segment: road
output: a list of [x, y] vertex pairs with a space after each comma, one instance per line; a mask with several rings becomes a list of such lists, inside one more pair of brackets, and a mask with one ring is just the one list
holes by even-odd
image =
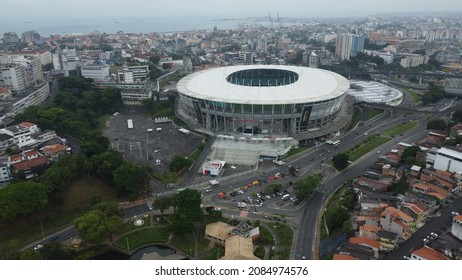
[[453, 211], [461, 213], [462, 211], [462, 197], [461, 197], [454, 200], [450, 207], [447, 207], [439, 211], [440, 215], [432, 218], [422, 227], [418, 229], [415, 233], [402, 244], [398, 248], [386, 255], [384, 259], [389, 260], [402, 260], [406, 256], [410, 256], [411, 252], [415, 249], [422, 247], [424, 244], [423, 239], [430, 235], [431, 232], [442, 233], [439, 231], [443, 228], [450, 228], [452, 223], [452, 219], [449, 214]]

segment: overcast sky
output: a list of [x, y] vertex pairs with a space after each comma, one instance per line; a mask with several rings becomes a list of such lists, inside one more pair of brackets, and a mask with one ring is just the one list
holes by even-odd
[[462, 11], [462, 0], [332, 0], [231, 0], [227, 1], [221, 0], [0, 0], [1, 17], [31, 17], [35, 16], [44, 17], [85, 17], [98, 15], [103, 18], [121, 18], [139, 16], [171, 17], [180, 16], [192, 16], [231, 17], [266, 16], [270, 13], [275, 17], [277, 12], [280, 17], [323, 17], [358, 16], [388, 12], [443, 12], [448, 11], [453, 12]]

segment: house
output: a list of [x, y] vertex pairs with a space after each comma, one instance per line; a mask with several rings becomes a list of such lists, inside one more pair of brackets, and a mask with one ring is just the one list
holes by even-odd
[[426, 246], [423, 247], [418, 249], [412, 252], [411, 255], [410, 259], [413, 260], [448, 260], [448, 258], [443, 255], [435, 250], [430, 248]]
[[12, 178], [10, 170], [7, 159], [6, 158], [2, 158], [1, 160], [0, 158], [0, 184], [4, 184], [9, 182]]
[[261, 260], [254, 255], [254, 251], [252, 239], [236, 235], [226, 239], [225, 246], [225, 255], [219, 260]]
[[66, 146], [65, 146], [61, 144], [52, 144], [54, 145], [49, 145], [45, 146], [40, 149], [42, 153], [46, 156], [51, 159], [55, 159], [60, 155], [65, 153], [66, 151]]
[[384, 230], [379, 230], [381, 231], [377, 232], [377, 236], [376, 241], [380, 243], [381, 249], [385, 251], [389, 251], [394, 250], [397, 244], [399, 237], [397, 233], [392, 232]]
[[365, 225], [359, 227], [359, 237], [363, 237], [376, 240], [375, 239], [377, 238], [377, 233], [382, 230], [381, 229], [379, 226], [371, 225]]
[[379, 254], [380, 247], [381, 247], [379, 242], [376, 241], [368, 238], [362, 237], [353, 237], [349, 239], [349, 243], [354, 244], [358, 244], [367, 247], [371, 249], [373, 253], [373, 258], [376, 259], [378, 258]]
[[356, 183], [357, 184], [361, 186], [365, 186], [374, 191], [380, 191], [384, 192], [388, 191], [390, 184], [387, 182], [382, 182], [375, 180], [362, 176], [361, 176], [357, 178]]
[[380, 224], [382, 229], [396, 233], [402, 238], [407, 239], [410, 234], [411, 226], [415, 220], [413, 218], [401, 211], [393, 207], [387, 207], [381, 214]]
[[10, 135], [4, 133], [0, 133], [0, 151], [6, 150], [7, 148], [11, 147], [15, 144], [14, 139], [14, 137]]
[[402, 211], [414, 219], [416, 224], [418, 224], [424, 221], [428, 216], [428, 210], [426, 209], [421, 205], [416, 203], [411, 203], [405, 202], [401, 208]]
[[420, 166], [414, 165], [413, 165], [410, 170], [410, 175], [415, 177], [419, 177], [420, 176], [420, 172], [422, 168]]
[[46, 167], [49, 163], [49, 159], [47, 157], [43, 156], [39, 156], [39, 157], [28, 160], [24, 160], [20, 162], [12, 164], [11, 166], [11, 170], [15, 173], [23, 174], [26, 178], [30, 178], [27, 174], [33, 173], [37, 170], [39, 170]]
[[367, 260], [374, 259], [375, 257], [375, 253], [373, 249], [369, 246], [368, 246], [361, 244], [350, 243], [346, 243], [341, 246], [335, 250], [334, 254], [339, 255], [346, 255], [359, 260]]
[[387, 163], [393, 166], [399, 166], [401, 164], [401, 160], [400, 156], [396, 153], [388, 153], [384, 155], [380, 158], [382, 159]]
[[221, 222], [217, 222], [206, 225], [205, 233], [205, 237], [206, 239], [216, 241], [221, 244], [224, 245], [226, 240], [231, 234], [233, 228], [231, 225]]
[[345, 254], [334, 254], [333, 259], [334, 260], [359, 260], [359, 258], [349, 255]]

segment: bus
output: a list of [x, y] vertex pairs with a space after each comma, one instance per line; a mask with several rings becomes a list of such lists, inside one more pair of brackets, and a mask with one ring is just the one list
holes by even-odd
[[340, 140], [334, 140], [336, 141], [331, 140], [327, 140], [326, 143], [334, 147], [336, 147], [340, 144]]

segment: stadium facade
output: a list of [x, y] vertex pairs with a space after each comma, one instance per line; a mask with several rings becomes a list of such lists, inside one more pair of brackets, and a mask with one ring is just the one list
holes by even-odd
[[247, 66], [236, 66], [213, 68], [193, 73], [180, 80], [177, 85], [178, 92], [187, 114], [198, 122], [204, 128], [213, 132], [234, 131], [254, 134], [259, 133], [279, 133], [284, 134], [303, 133], [313, 131], [328, 125], [336, 116], [350, 86], [348, 80], [338, 74], [325, 70], [303, 67], [275, 65], [251, 65]]

